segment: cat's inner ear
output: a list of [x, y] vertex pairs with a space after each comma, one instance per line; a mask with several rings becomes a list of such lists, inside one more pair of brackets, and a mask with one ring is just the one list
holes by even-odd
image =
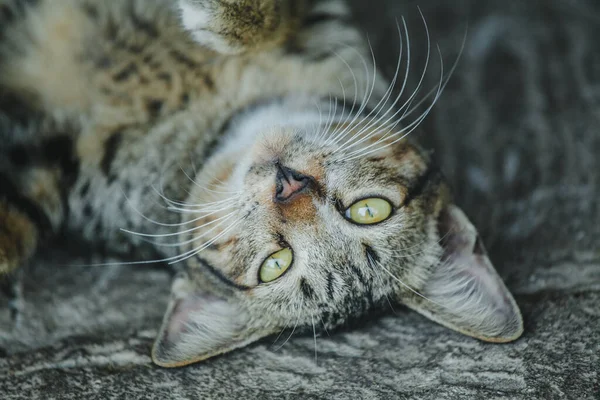
[[175, 367], [187, 365], [246, 345], [265, 336], [271, 332], [259, 332], [248, 328], [249, 315], [242, 308], [231, 301], [211, 294], [194, 291], [188, 277], [180, 274], [175, 280], [172, 289], [171, 299], [160, 330], [153, 347], [152, 358], [157, 365], [165, 367]]
[[516, 303], [491, 263], [476, 230], [462, 211], [453, 204], [443, 210], [438, 220], [439, 232], [444, 253], [439, 264], [433, 267], [432, 273], [421, 292], [423, 297], [414, 295], [402, 300], [411, 308], [433, 320], [449, 328], [485, 341], [496, 342], [508, 342], [516, 339], [523, 333], [523, 324], [520, 311]]

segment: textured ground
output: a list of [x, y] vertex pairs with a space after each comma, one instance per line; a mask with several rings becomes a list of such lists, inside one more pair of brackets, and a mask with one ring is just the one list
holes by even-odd
[[312, 337], [293, 337], [282, 347], [271, 340], [199, 365], [177, 370], [162, 370], [150, 364], [149, 348], [165, 307], [169, 277], [163, 268], [133, 267], [88, 268], [62, 265], [82, 259], [68, 251], [47, 253], [28, 270], [24, 286], [25, 308], [15, 321], [9, 310], [7, 297], [0, 296], [0, 398], [86, 399], [133, 398], [158, 399], [302, 398], [347, 399], [600, 399], [600, 173], [600, 4], [597, 0], [487, 0], [357, 1], [357, 11], [370, 33], [379, 59], [387, 71], [393, 68], [397, 49], [395, 19], [405, 13], [413, 32], [421, 30], [415, 6], [420, 5], [447, 61], [451, 62], [458, 52], [467, 21], [469, 25], [465, 51], [455, 76], [419, 135], [432, 148], [454, 186], [458, 200], [481, 231], [492, 259], [522, 308], [527, 328], [522, 339], [511, 345], [484, 344], [449, 331], [403, 309], [358, 329], [317, 338], [317, 360]]

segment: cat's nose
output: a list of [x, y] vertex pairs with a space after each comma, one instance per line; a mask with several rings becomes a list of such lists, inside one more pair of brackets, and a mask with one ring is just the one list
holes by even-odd
[[278, 163], [277, 166], [276, 182], [275, 197], [274, 196], [276, 202], [285, 203], [291, 201], [298, 195], [308, 190], [313, 182], [313, 179], [294, 170], [286, 167]]

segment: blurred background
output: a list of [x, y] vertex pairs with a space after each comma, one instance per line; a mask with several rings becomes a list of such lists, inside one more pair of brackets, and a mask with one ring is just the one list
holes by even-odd
[[[420, 9], [428, 25], [433, 45], [439, 45], [447, 70], [457, 59], [466, 34], [464, 48], [457, 67], [438, 103], [414, 136], [433, 154], [452, 184], [456, 200], [479, 229], [492, 260], [523, 310], [526, 329], [523, 339], [508, 345], [484, 344], [449, 331], [399, 307], [393, 314], [354, 330], [318, 337], [315, 362], [313, 337], [294, 336], [281, 348], [273, 339], [190, 368], [172, 371], [158, 369], [150, 365], [149, 349], [166, 305], [170, 276], [162, 267], [116, 266], [97, 268], [62, 265], [79, 258], [72, 249], [50, 248], [27, 269], [22, 287], [25, 303], [21, 313], [10, 312], [8, 289], [0, 294], [0, 392], [12, 398], [228, 398], [425, 399], [504, 398], [527, 399], [600, 399], [600, 172], [600, 2], [596, 0], [371, 0], [352, 0], [355, 16], [371, 40], [378, 65], [387, 76], [394, 75], [399, 47], [397, 24], [404, 15], [411, 38], [414, 62], [410, 79], [414, 88], [425, 61], [426, 43]], [[434, 87], [439, 76], [439, 62], [434, 58], [424, 87]], [[81, 256], [82, 264], [94, 262], [95, 257]]]

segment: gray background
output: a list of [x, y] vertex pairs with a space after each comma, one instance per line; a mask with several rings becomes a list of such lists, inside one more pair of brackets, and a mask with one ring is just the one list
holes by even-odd
[[131, 398], [226, 399], [230, 398], [419, 399], [563, 399], [600, 398], [600, 255], [599, 162], [596, 156], [600, 149], [600, 2], [595, 0], [485, 1], [481, 0], [355, 1], [355, 9], [370, 37], [385, 73], [393, 71], [398, 47], [395, 19], [405, 14], [415, 38], [414, 47], [422, 56], [425, 45], [416, 32], [423, 31], [416, 8], [419, 4], [448, 65], [455, 59], [468, 21], [466, 49], [447, 90], [417, 135], [431, 149], [454, 186], [456, 198], [480, 230], [492, 259], [523, 310], [526, 331], [522, 339], [509, 345], [485, 344], [452, 332], [398, 306], [394, 314], [349, 331], [317, 337], [317, 360], [313, 338], [295, 335], [282, 347], [285, 337], [273, 345], [274, 338], [201, 364], [178, 370], [159, 369], [151, 364], [148, 351], [165, 307], [170, 277], [168, 271], [160, 267], [118, 266], [98, 268], [65, 264], [99, 262], [73, 243], [45, 253], [25, 271], [23, 312], [11, 316], [7, 297], [0, 293], [0, 398], [88, 399]]

